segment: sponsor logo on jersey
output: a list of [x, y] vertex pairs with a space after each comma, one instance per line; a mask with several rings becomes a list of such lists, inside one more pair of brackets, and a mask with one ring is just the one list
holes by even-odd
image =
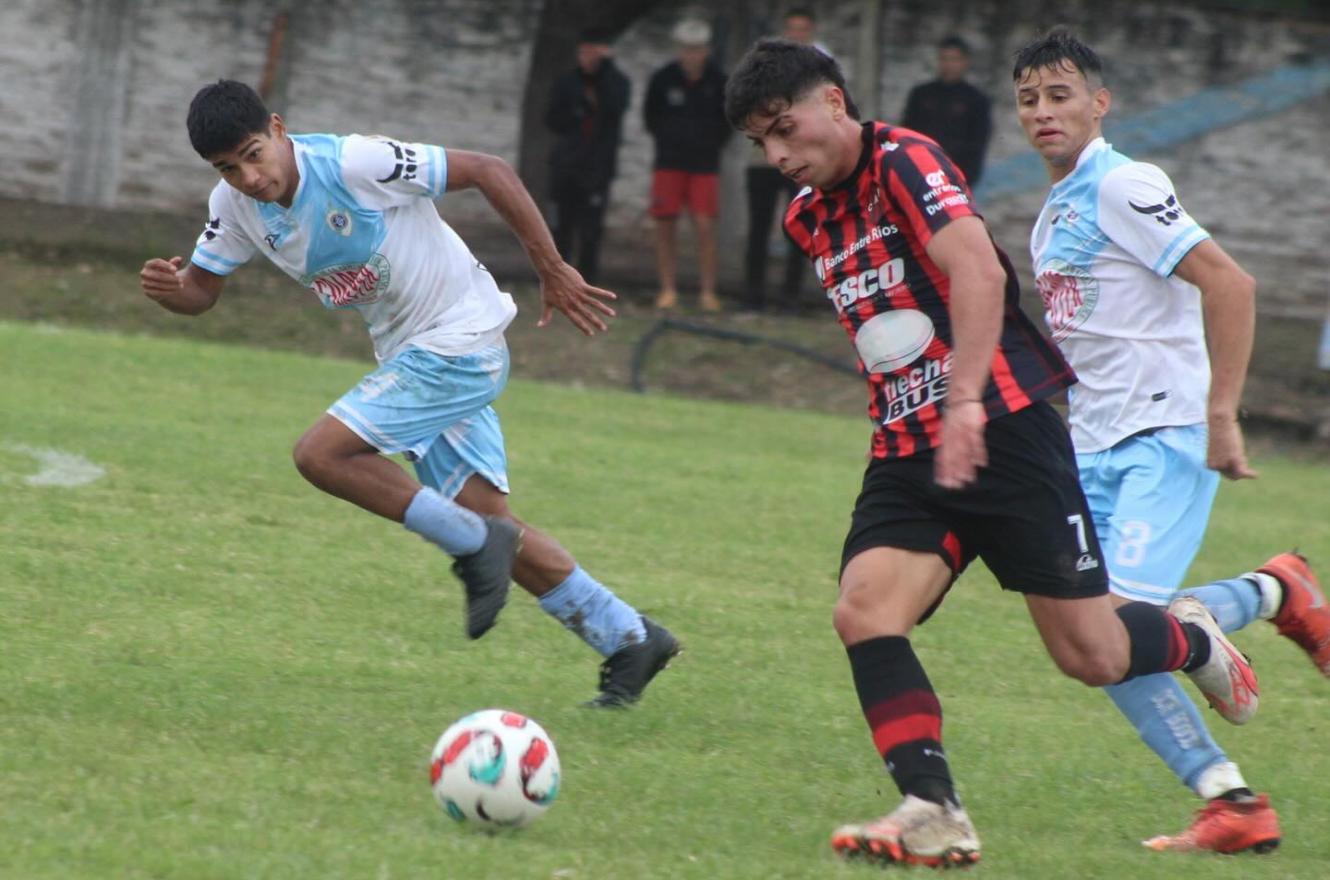
[[204, 230], [202, 234], [203, 239], [210, 242], [217, 238], [220, 234], [221, 223], [220, 218], [210, 218], [205, 224]]
[[[826, 295], [839, 310], [843, 311], [859, 300], [881, 292], [887, 293], [903, 284], [905, 279], [905, 264], [903, 258], [894, 258], [862, 272], [845, 277], [841, 282], [826, 290]], [[825, 273], [819, 273], [820, 277]]]
[[908, 371], [889, 377], [883, 384], [882, 389], [885, 400], [881, 420], [886, 425], [904, 418], [927, 406], [941, 404], [946, 395], [952, 364], [952, 355], [949, 351], [942, 359], [928, 359]]
[[389, 286], [391, 279], [390, 265], [384, 256], [375, 252], [365, 264], [356, 263], [336, 265], [302, 277], [301, 283], [313, 290], [330, 308], [364, 305], [378, 301], [382, 294]]
[[1044, 306], [1046, 324], [1054, 341], [1059, 341], [1067, 337], [1084, 324], [1096, 307], [1099, 297], [1099, 286], [1097, 280], [1085, 270], [1061, 260], [1051, 260], [1041, 268], [1036, 278], [1036, 285]]
[[376, 180], [380, 183], [389, 183], [398, 179], [407, 181], [416, 179], [418, 169], [417, 154], [415, 150], [391, 140], [385, 139], [384, 143], [393, 150], [396, 161], [394, 168], [385, 178]]
[[893, 224], [885, 224], [873, 228], [861, 237], [836, 254], [822, 257], [815, 263], [821, 266], [820, 279], [825, 279], [826, 275], [857, 253], [874, 242], [882, 240], [898, 233], [898, 227]]
[[1155, 221], [1167, 227], [1179, 219], [1186, 213], [1178, 202], [1174, 194], [1170, 194], [1163, 203], [1153, 205], [1141, 206], [1129, 200], [1128, 204], [1136, 212], [1154, 217]]

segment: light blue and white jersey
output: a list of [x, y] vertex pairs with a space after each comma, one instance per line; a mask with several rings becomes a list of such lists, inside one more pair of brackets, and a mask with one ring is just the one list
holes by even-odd
[[511, 296], [499, 290], [490, 272], [476, 260], [460, 237], [441, 219], [432, 200], [443, 195], [447, 184], [447, 155], [442, 147], [372, 137], [313, 134], [292, 136], [300, 180], [290, 208], [250, 198], [223, 181], [217, 184], [209, 199], [210, 218], [190, 260], [209, 272], [226, 276], [259, 252], [317, 295], [326, 308], [355, 308], [365, 321], [380, 363], [412, 344], [446, 356], [470, 354], [496, 342], [517, 312]]
[[1080, 383], [1070, 389], [1069, 422], [1077, 453], [1100, 451], [1144, 429], [1204, 423], [1211, 376], [1198, 288], [1171, 274], [1188, 252], [1210, 236], [1183, 209], [1166, 174], [1156, 166], [1130, 160], [1098, 137], [1084, 148], [1072, 173], [1053, 186], [1030, 237], [1034, 271], [1051, 335], [1075, 370]]

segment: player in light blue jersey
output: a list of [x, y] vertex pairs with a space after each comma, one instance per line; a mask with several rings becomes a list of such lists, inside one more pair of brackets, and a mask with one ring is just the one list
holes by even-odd
[[[510, 362], [503, 332], [517, 312], [512, 299], [439, 215], [432, 200], [461, 189], [477, 188], [520, 240], [540, 278], [544, 327], [557, 309], [588, 336], [605, 329], [613, 293], [591, 286], [558, 255], [552, 237], [529, 194], [507, 163], [493, 156], [377, 137], [291, 134], [254, 91], [240, 82], [222, 80], [199, 91], [188, 112], [190, 143], [222, 176], [209, 198], [209, 218], [187, 265], [181, 258], [147, 260], [140, 274], [144, 293], [170, 311], [196, 316], [214, 307], [230, 274], [259, 252], [308, 289], [328, 308], [355, 308], [367, 325], [379, 366], [340, 399], [296, 443], [293, 459], [302, 476], [322, 490], [403, 525], [456, 558], [453, 568], [465, 587], [467, 634], [477, 639], [496, 623], [513, 579], [539, 599], [540, 605], [603, 656], [599, 694], [587, 705], [615, 708], [637, 702], [647, 684], [680, 650], [675, 638], [587, 574], [554, 539], [513, 517], [507, 503], [508, 484], [503, 436], [492, 404], [506, 384]], [[395, 452], [413, 462], [419, 482], [384, 456]]]
[[[1020, 123], [1046, 165], [1053, 186], [1031, 236], [1031, 250], [1048, 328], [1080, 379], [1069, 392], [1069, 419], [1081, 479], [1109, 565], [1110, 587], [1118, 602], [1145, 601], [1167, 605], [1182, 619], [1214, 618], [1227, 632], [1260, 618], [1271, 620], [1308, 653], [1322, 672], [1330, 676], [1330, 610], [1305, 559], [1294, 553], [1279, 554], [1252, 573], [1188, 590], [1177, 590], [1200, 546], [1221, 474], [1235, 480], [1256, 477], [1247, 461], [1237, 416], [1254, 333], [1254, 282], [1183, 209], [1165, 172], [1152, 165], [1132, 161], [1105, 142], [1100, 128], [1112, 102], [1095, 52], [1060, 30], [1033, 42], [1018, 53], [1013, 73]], [[1269, 852], [1281, 839], [1277, 817], [1266, 795], [1255, 795], [1219, 746], [1173, 676], [1156, 673], [1105, 689], [1171, 771], [1208, 802], [1185, 833], [1145, 841], [1150, 848]]]

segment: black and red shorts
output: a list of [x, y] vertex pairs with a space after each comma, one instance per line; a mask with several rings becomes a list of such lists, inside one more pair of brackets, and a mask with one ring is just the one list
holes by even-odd
[[1058, 598], [1090, 597], [1107, 593], [1108, 577], [1091, 515], [1080, 485], [1070, 436], [1054, 408], [1042, 401], [988, 422], [985, 435], [989, 462], [970, 486], [960, 490], [943, 489], [933, 481], [934, 451], [929, 450], [901, 459], [874, 459], [867, 468], [842, 553], [841, 569], [858, 553], [879, 546], [938, 553], [957, 577], [975, 557], [982, 559], [1004, 589]]

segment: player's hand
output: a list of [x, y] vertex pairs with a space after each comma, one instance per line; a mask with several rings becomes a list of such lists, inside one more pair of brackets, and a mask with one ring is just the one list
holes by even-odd
[[949, 489], [960, 489], [974, 482], [980, 469], [988, 464], [984, 432], [987, 417], [983, 403], [974, 399], [948, 403], [942, 421], [940, 444], [935, 457], [934, 477], [936, 484]]
[[182, 294], [185, 285], [179, 271], [184, 257], [177, 256], [168, 260], [157, 258], [148, 260], [143, 266], [140, 273], [141, 288], [148, 297], [159, 303], [173, 299]]
[[580, 331], [589, 336], [609, 330], [602, 316], [614, 317], [616, 313], [606, 301], [618, 299], [614, 293], [588, 284], [577, 270], [566, 262], [560, 262], [553, 269], [541, 275], [541, 293], [543, 312], [537, 326], [543, 327], [548, 325], [555, 310], [564, 314]]
[[1258, 473], [1249, 466], [1246, 456], [1244, 440], [1241, 428], [1236, 418], [1230, 417], [1208, 419], [1208, 438], [1207, 466], [1231, 480], [1258, 478]]

